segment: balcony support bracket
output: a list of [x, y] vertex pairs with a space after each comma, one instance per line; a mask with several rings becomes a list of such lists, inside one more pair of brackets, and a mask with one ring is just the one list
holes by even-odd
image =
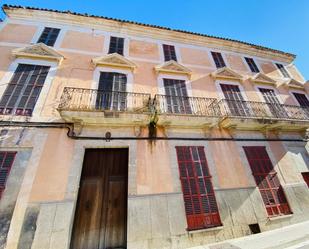
[[142, 126], [138, 125], [140, 126], [137, 125], [135, 126], [134, 127], [134, 134], [136, 137], [140, 137], [140, 136], [142, 132]]
[[75, 135], [80, 135], [82, 133], [83, 127], [84, 125], [82, 120], [78, 119], [73, 119], [74, 126], [73, 127], [73, 131]]

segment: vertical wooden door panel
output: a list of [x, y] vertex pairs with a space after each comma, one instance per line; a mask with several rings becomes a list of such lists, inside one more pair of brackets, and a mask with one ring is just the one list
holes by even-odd
[[80, 196], [76, 214], [75, 219], [77, 229], [75, 230], [73, 235], [75, 239], [72, 248], [77, 249], [97, 249], [99, 244], [100, 232], [100, 227], [101, 213], [103, 192], [101, 187], [102, 183], [101, 178], [97, 179], [89, 179], [83, 180], [81, 185], [79, 194]]
[[105, 238], [105, 248], [116, 248], [121, 247], [125, 245], [125, 235], [123, 227], [126, 225], [125, 219], [125, 215], [122, 208], [125, 204], [125, 200], [126, 198], [125, 194], [123, 190], [125, 183], [123, 178], [118, 180], [109, 180], [109, 186], [107, 214]]
[[127, 179], [128, 153], [127, 149], [90, 149], [86, 151], [84, 161], [79, 193], [71, 242], [71, 249], [101, 249], [126, 248], [127, 198]]

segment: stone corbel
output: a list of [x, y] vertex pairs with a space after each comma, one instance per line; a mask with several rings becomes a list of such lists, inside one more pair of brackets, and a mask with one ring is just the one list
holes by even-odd
[[73, 129], [74, 134], [78, 136], [79, 135], [82, 133], [83, 127], [84, 125], [82, 120], [78, 119], [74, 119], [73, 122], [74, 122]]

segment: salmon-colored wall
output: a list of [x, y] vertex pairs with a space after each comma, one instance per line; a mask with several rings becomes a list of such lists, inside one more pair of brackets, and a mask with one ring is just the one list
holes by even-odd
[[23, 43], [30, 43], [38, 27], [34, 26], [26, 25], [12, 24], [8, 24], [1, 30], [0, 35], [0, 41], [3, 42]]
[[137, 65], [137, 67], [134, 74], [134, 78], [133, 91], [141, 93], [150, 93], [153, 95], [158, 93], [158, 85], [157, 74], [153, 68], [157, 65], [153, 63], [152, 63], [136, 61], [133, 62]]
[[144, 41], [130, 40], [129, 47], [129, 55], [133, 57], [138, 57], [146, 59], [159, 60], [159, 49], [157, 44], [155, 43], [146, 42]]
[[53, 129], [46, 130], [48, 136], [43, 150], [40, 158], [39, 163], [34, 182], [32, 188], [30, 199], [31, 202], [51, 201], [63, 200], [65, 195], [70, 167], [73, 154], [74, 140], [68, 138], [65, 130]]
[[[248, 178], [245, 171], [245, 164], [244, 166], [240, 157], [238, 149], [236, 142], [232, 141], [209, 141], [209, 146], [216, 168], [217, 175], [220, 188], [233, 188], [248, 187], [249, 185]], [[218, 137], [223, 137], [226, 135], [222, 132], [218, 131], [214, 131], [212, 134]]]
[[276, 66], [271, 62], [263, 61], [259, 61], [258, 59], [258, 62], [260, 66], [262, 69], [263, 73], [264, 73], [271, 77], [271, 76], [276, 77], [282, 77]]
[[61, 47], [63, 48], [80, 50], [92, 52], [101, 52], [103, 51], [104, 43], [104, 37], [105, 36], [92, 33], [88, 33], [73, 31], [67, 31], [62, 42]]
[[291, 92], [290, 94], [290, 89], [285, 86], [282, 85], [278, 87], [277, 90], [281, 99], [284, 104], [291, 105], [298, 105], [298, 102], [293, 98]]
[[245, 91], [245, 93], [249, 101], [255, 101], [260, 102], [262, 101], [259, 94], [258, 93], [256, 89], [254, 84], [249, 80], [245, 80], [242, 84], [243, 87]]
[[2, 78], [8, 70], [9, 66], [12, 62], [12, 58], [11, 53], [12, 53], [12, 49], [14, 49], [14, 47], [1, 47], [0, 45], [0, 53], [1, 57], [0, 62], [0, 81]]
[[298, 81], [303, 82], [304, 80], [303, 76], [299, 73], [295, 66], [296, 65], [289, 65], [286, 67], [288, 71], [292, 77], [293, 78]]
[[56, 108], [59, 104], [59, 101], [64, 88], [65, 87], [70, 87], [83, 88], [90, 89], [93, 79], [94, 71], [94, 67], [91, 62], [92, 56], [88, 56], [75, 53], [62, 52], [62, 53], [66, 59], [62, 63], [60, 67], [58, 68], [50, 89], [48, 93], [44, 108], [41, 114], [43, 116], [51, 116], [58, 115]]
[[244, 72], [248, 72], [248, 70], [241, 57], [236, 55], [228, 54], [226, 56], [228, 62], [228, 66], [229, 64], [233, 70], [236, 70]]
[[285, 183], [289, 183], [302, 182], [301, 176], [298, 172], [293, 162], [289, 156], [286, 150], [281, 142], [269, 142], [270, 148], [275, 158], [276, 162], [275, 162], [278, 166], [279, 170], [282, 175], [283, 179]]
[[190, 80], [192, 91], [192, 95], [198, 97], [214, 98], [218, 98], [219, 96], [218, 92], [216, 88], [214, 80], [210, 75], [210, 73], [214, 71], [210, 69], [204, 69], [190, 68], [193, 72], [192, 76]]
[[188, 48], [183, 48], [183, 46], [180, 50], [182, 62], [186, 64], [199, 65], [209, 67], [213, 66], [212, 65], [207, 51], [200, 50]]
[[[136, 156], [137, 174], [136, 178], [137, 190], [137, 194], [147, 194], [164, 193], [168, 193], [173, 192], [173, 187], [171, 166], [170, 159], [170, 151], [168, 141], [157, 141], [137, 140], [137, 152]], [[143, 136], [147, 135], [147, 130], [143, 130]], [[162, 133], [157, 135], [162, 136]]]

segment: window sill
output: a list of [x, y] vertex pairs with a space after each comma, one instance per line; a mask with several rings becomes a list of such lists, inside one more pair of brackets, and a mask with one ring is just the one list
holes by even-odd
[[291, 218], [293, 215], [294, 214], [287, 214], [289, 215], [284, 215], [272, 217], [268, 217], [269, 222], [270, 221], [274, 221], [278, 220]]
[[225, 227], [222, 225], [220, 226], [208, 228], [204, 228], [195, 230], [188, 230], [186, 231], [190, 234], [193, 234], [202, 232], [213, 231], [221, 230]]

